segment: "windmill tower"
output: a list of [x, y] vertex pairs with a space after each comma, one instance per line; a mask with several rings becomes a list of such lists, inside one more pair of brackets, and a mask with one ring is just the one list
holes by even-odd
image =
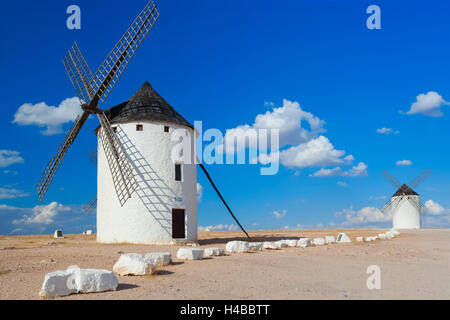
[[[63, 61], [67, 72], [78, 96], [83, 113], [77, 118], [58, 149], [48, 163], [37, 185], [38, 198], [43, 201], [59, 167], [63, 159], [90, 115], [97, 115], [100, 125], [95, 131], [98, 141], [98, 153], [91, 153], [90, 158], [97, 161], [98, 173], [98, 194], [90, 200], [86, 209], [91, 209], [97, 206], [97, 241], [110, 243], [121, 242], [150, 244], [157, 243], [171, 243], [175, 240], [192, 241], [197, 240], [196, 163], [193, 158], [189, 163], [173, 163], [171, 156], [172, 151], [171, 132], [178, 129], [184, 130], [193, 147], [195, 137], [193, 127], [179, 114], [146, 82], [128, 101], [106, 110], [99, 109], [98, 103], [104, 103], [135, 53], [159, 17], [159, 13], [153, 1], [150, 0], [104, 61], [95, 74], [92, 73], [76, 43], [71, 48]], [[240, 224], [223, 198], [203, 165], [198, 163], [201, 168], [232, 216], [248, 237], [248, 235]], [[189, 157], [194, 157], [194, 151]]]
[[394, 229], [417, 229], [421, 228], [421, 217], [420, 213], [421, 209], [420, 195], [413, 190], [431, 174], [431, 170], [426, 170], [407, 185], [408, 184], [402, 184], [387, 171], [383, 171], [383, 175], [394, 187], [398, 189], [392, 196], [389, 202], [384, 205], [380, 210], [386, 213], [392, 215]]

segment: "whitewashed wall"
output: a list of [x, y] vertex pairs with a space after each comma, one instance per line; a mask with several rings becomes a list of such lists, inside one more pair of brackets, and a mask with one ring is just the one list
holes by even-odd
[[[98, 139], [98, 192], [97, 215], [97, 241], [105, 243], [118, 243], [123, 242], [141, 244], [164, 244], [172, 242], [172, 209], [185, 209], [186, 217], [186, 240], [197, 241], [197, 191], [196, 164], [183, 164], [182, 173], [182, 182], [175, 181], [175, 165], [171, 159], [172, 146], [171, 137], [172, 130], [182, 128], [189, 131], [193, 140], [193, 129], [175, 124], [151, 122], [134, 122], [122, 124], [116, 124], [118, 136], [133, 164], [139, 186], [137, 190], [129, 200], [121, 207], [113, 185], [112, 178], [100, 139]], [[143, 124], [143, 131], [136, 131], [136, 124]], [[170, 133], [164, 133], [164, 126], [170, 126]]]
[[[393, 229], [414, 229], [421, 228], [421, 220], [419, 207], [420, 209], [420, 203], [419, 196], [410, 196], [415, 203], [417, 203], [418, 207], [414, 206], [411, 202], [404, 198], [394, 210], [393, 219]], [[395, 201], [396, 197], [392, 197], [392, 201]]]

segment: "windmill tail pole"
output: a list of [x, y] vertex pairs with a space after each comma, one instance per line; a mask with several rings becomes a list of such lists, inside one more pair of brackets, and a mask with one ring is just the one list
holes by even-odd
[[251, 240], [250, 236], [248, 234], [244, 228], [242, 226], [234, 215], [230, 208], [215, 185], [206, 169], [202, 163], [199, 163], [199, 165], [207, 177], [209, 181], [213, 187], [224, 204], [233, 218], [239, 226], [244, 233], [246, 234], [247, 238]]

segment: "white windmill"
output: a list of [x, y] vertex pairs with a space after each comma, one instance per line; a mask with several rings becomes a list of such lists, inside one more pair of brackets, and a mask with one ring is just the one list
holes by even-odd
[[422, 207], [419, 194], [412, 189], [416, 187], [421, 183], [431, 174], [431, 171], [427, 169], [421, 174], [408, 184], [402, 184], [387, 171], [382, 172], [383, 176], [396, 188], [398, 189], [392, 196], [389, 202], [384, 205], [380, 210], [387, 214], [392, 215], [394, 229], [416, 229], [421, 228], [421, 216], [420, 212]]
[[[73, 125], [55, 154], [53, 155], [37, 185], [38, 196], [42, 202], [61, 162], [89, 116], [94, 113], [98, 118], [101, 125], [95, 131], [98, 138], [98, 152], [91, 153], [90, 158], [97, 160], [98, 174], [98, 194], [88, 203], [88, 209], [97, 206], [97, 241], [109, 243], [123, 242], [148, 244], [161, 243], [171, 243], [177, 240], [188, 241], [197, 241], [197, 187], [196, 168], [193, 151], [189, 163], [178, 162], [174, 163], [171, 158], [172, 150], [171, 132], [176, 129], [183, 129], [194, 146], [194, 128], [163, 99], [147, 82], [127, 101], [104, 111], [97, 106], [100, 102], [104, 103], [134, 54], [159, 17], [158, 11], [153, 1], [150, 1], [134, 21], [93, 76], [76, 43], [69, 51], [63, 62], [79, 98], [83, 114], [75, 120]], [[235, 217], [214, 184], [201, 162], [200, 166], [230, 213], [243, 231], [247, 234]]]

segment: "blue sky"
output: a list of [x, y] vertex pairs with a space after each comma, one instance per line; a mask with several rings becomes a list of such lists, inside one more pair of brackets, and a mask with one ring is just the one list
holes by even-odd
[[[450, 227], [450, 191], [449, 142], [450, 90], [448, 84], [450, 40], [447, 20], [450, 4], [446, 1], [339, 1], [335, 0], [299, 1], [161, 1], [157, 3], [161, 16], [103, 107], [108, 108], [126, 100], [147, 80], [170, 104], [190, 122], [203, 121], [203, 128], [233, 129], [245, 125], [253, 126], [258, 115], [265, 115], [269, 121], [277, 114], [284, 120], [292, 119], [289, 112], [301, 116], [301, 125], [285, 133], [290, 137], [297, 137], [302, 128], [310, 133], [307, 139], [287, 139], [281, 150], [288, 150], [277, 175], [260, 176], [260, 165], [211, 165], [209, 171], [243, 225], [249, 229], [390, 226], [389, 218], [376, 219], [374, 214], [396, 190], [380, 174], [387, 169], [402, 182], [408, 182], [428, 167], [433, 175], [416, 189], [424, 203], [428, 200], [423, 220], [426, 226]], [[71, 100], [75, 94], [61, 61], [75, 40], [92, 69], [96, 69], [147, 1], [77, 1], [29, 1], [4, 3], [0, 13], [1, 35], [0, 46], [2, 115], [0, 122], [0, 234], [47, 233], [58, 227], [70, 233], [95, 228], [95, 213], [84, 213], [80, 207], [96, 194], [96, 168], [88, 160], [87, 153], [96, 147], [95, 129], [98, 120], [90, 119], [67, 155], [43, 204], [37, 198], [35, 186], [47, 162], [60, 143], [71, 122]], [[200, 170], [197, 181], [204, 187], [199, 206], [199, 226], [227, 229], [233, 222]], [[75, 3], [82, 9], [81, 30], [69, 30], [66, 26], [66, 7]], [[381, 9], [381, 30], [368, 30], [366, 7], [376, 3]], [[25, 104], [41, 118], [21, 118], [20, 108]], [[307, 120], [308, 114], [311, 119], [321, 120], [315, 131]], [[59, 108], [57, 113], [45, 113], [49, 106]], [[320, 161], [307, 158], [315, 152], [320, 155]]]

